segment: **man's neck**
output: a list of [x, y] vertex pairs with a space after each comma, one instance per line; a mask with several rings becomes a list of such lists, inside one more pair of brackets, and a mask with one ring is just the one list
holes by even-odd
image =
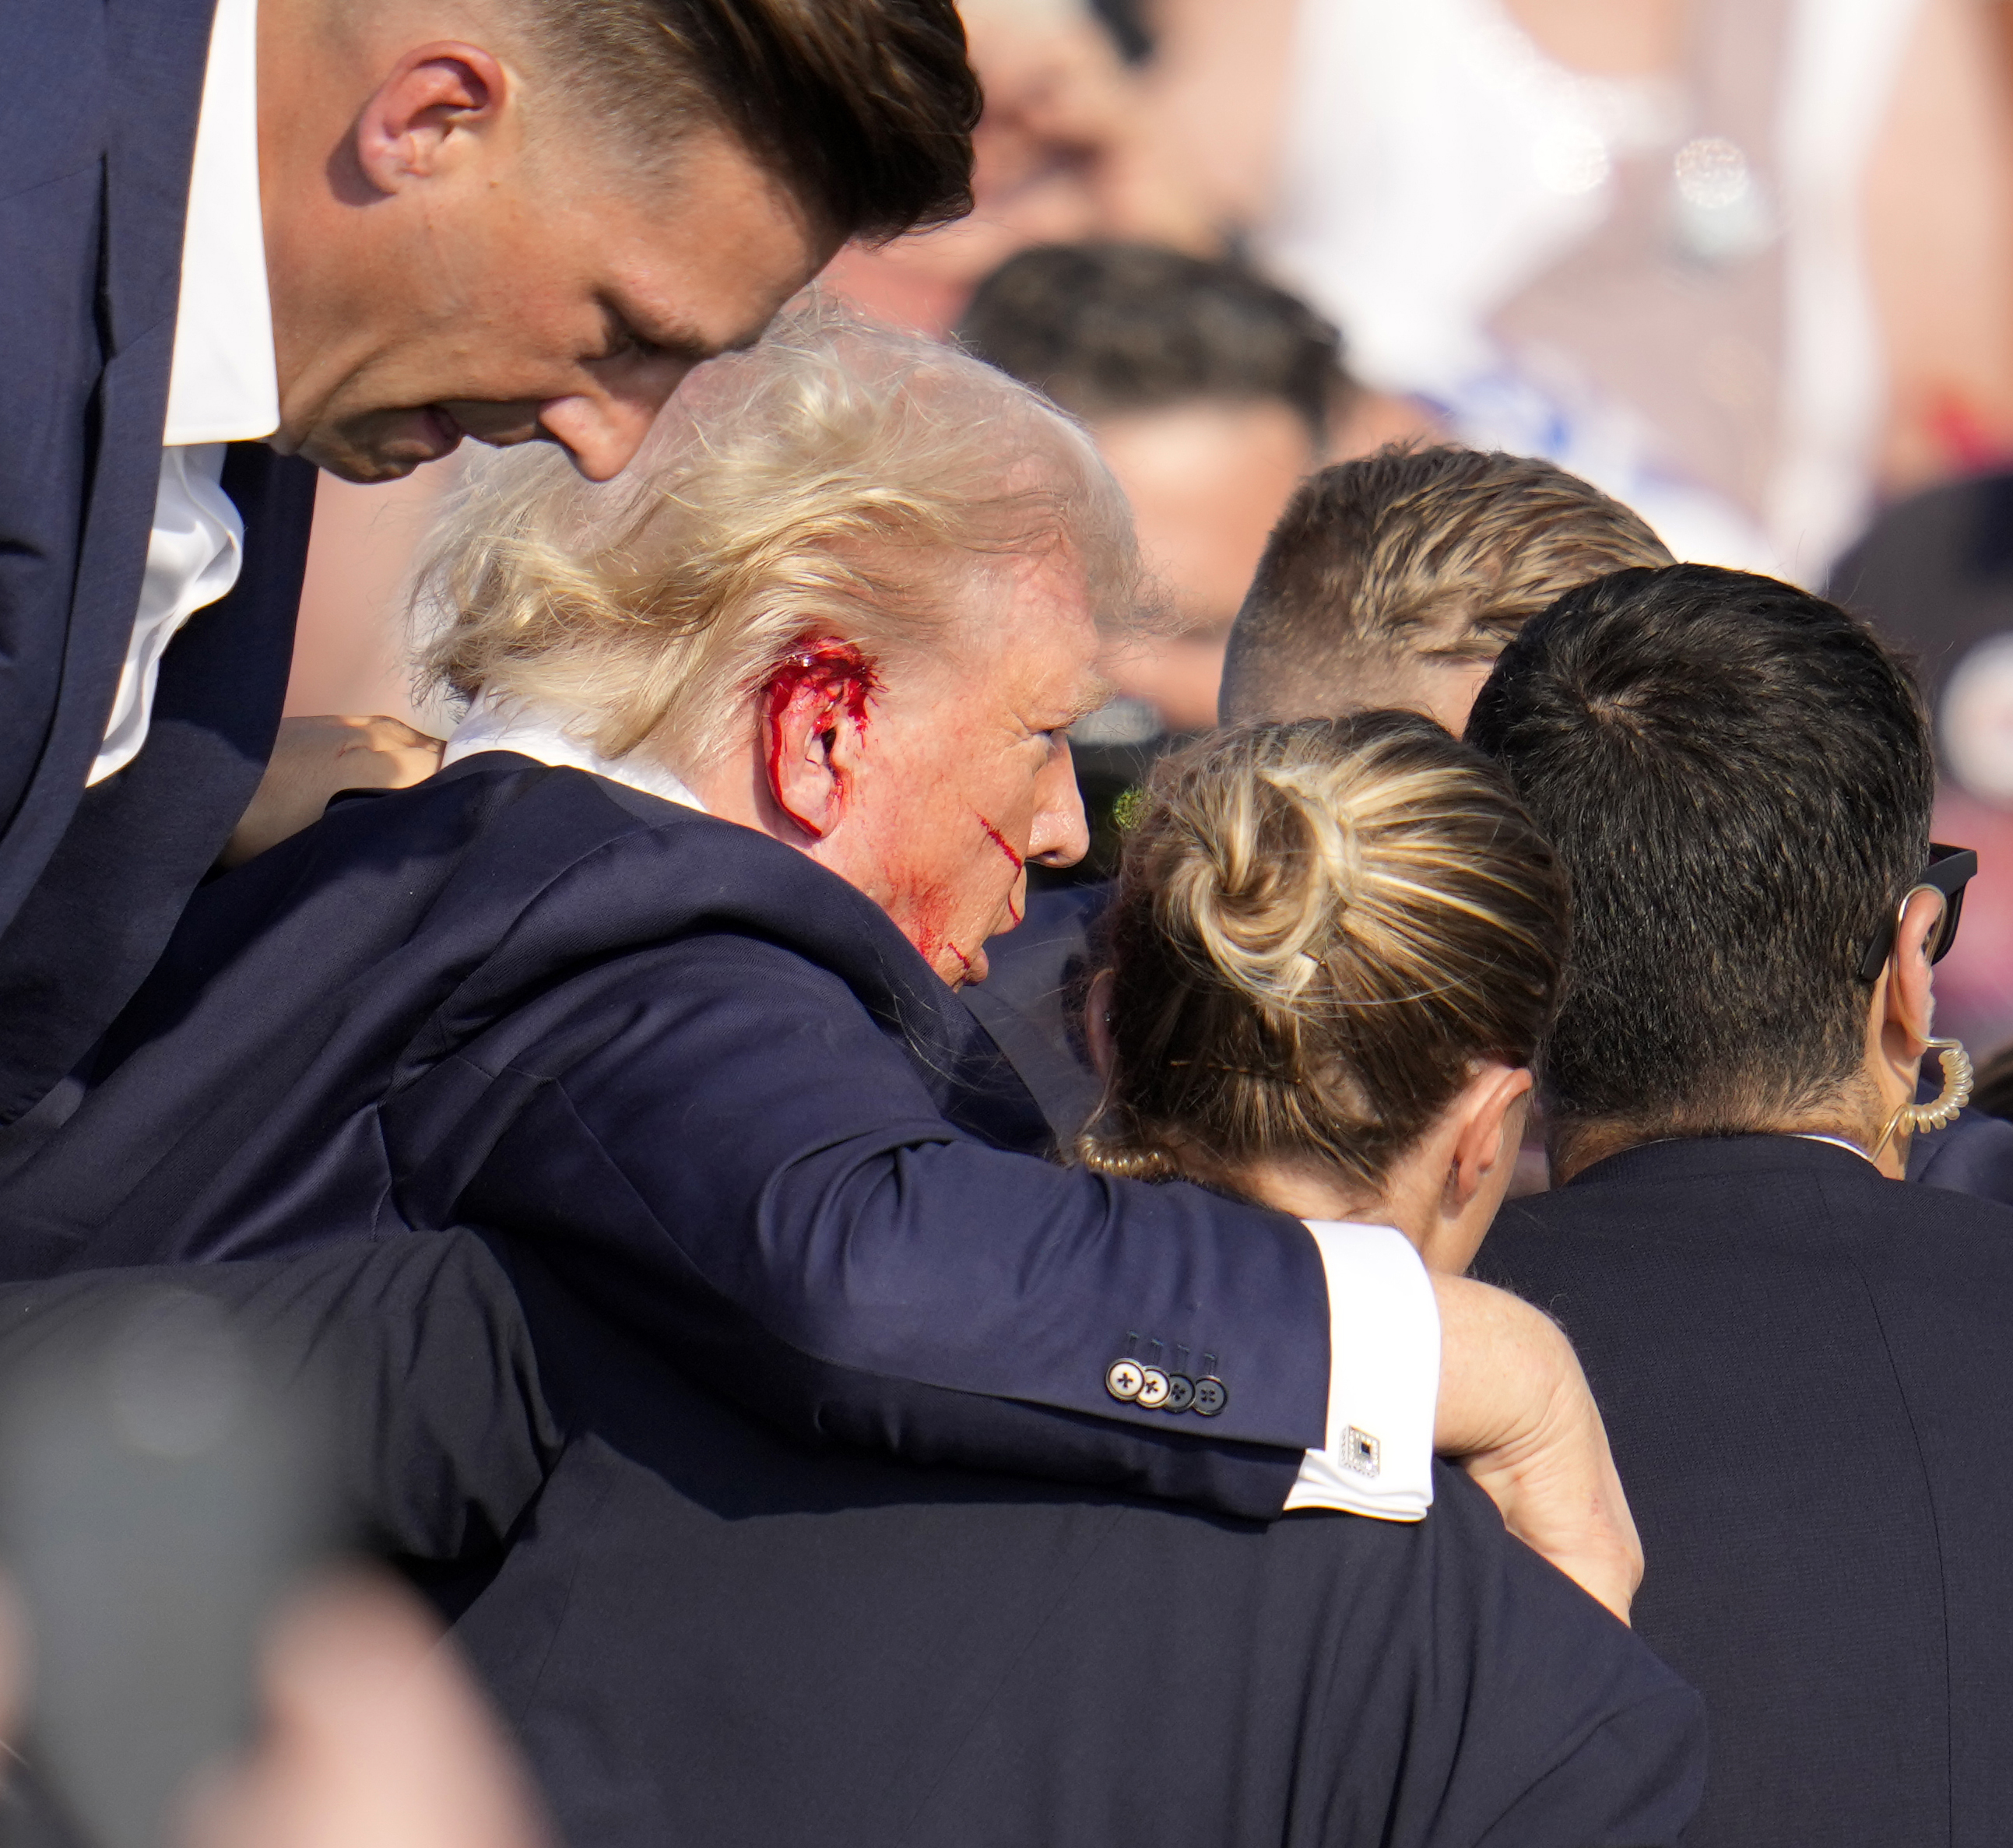
[[1846, 1111], [1832, 1111], [1777, 1121], [1730, 1121], [1709, 1124], [1623, 1123], [1590, 1119], [1552, 1128], [1547, 1144], [1554, 1185], [1563, 1185], [1598, 1163], [1635, 1148], [1660, 1142], [1734, 1136], [1794, 1136], [1836, 1143], [1865, 1156], [1890, 1179], [1904, 1178], [1907, 1161], [1908, 1138], [1891, 1138], [1877, 1160], [1867, 1153], [1879, 1135]]

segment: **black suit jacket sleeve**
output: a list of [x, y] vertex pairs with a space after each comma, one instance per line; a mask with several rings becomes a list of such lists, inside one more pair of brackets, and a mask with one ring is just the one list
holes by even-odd
[[540, 1489], [560, 1449], [559, 1435], [542, 1392], [527, 1334], [510, 1280], [481, 1242], [465, 1232], [334, 1244], [294, 1258], [81, 1272], [41, 1282], [0, 1284], [0, 1374], [30, 1364], [118, 1302], [168, 1286], [219, 1303], [262, 1353], [284, 1392], [311, 1405], [329, 1440], [324, 1460], [339, 1528], [371, 1551], [431, 1561], [451, 1561], [496, 1547]]
[[[832, 974], [753, 937], [708, 935], [601, 965], [524, 1008], [387, 1106], [384, 1119], [399, 1205], [410, 1224], [465, 1222], [521, 1238], [607, 1312], [737, 1399], [799, 1429], [914, 1457], [1108, 1481], [1265, 1516], [1278, 1514], [1306, 1448], [1321, 1442], [1328, 1381], [1328, 1295], [1317, 1248], [1297, 1222], [1184, 1185], [1119, 1183], [992, 1146], [946, 1122], [914, 1067]], [[1171, 1416], [1113, 1399], [1103, 1383], [1111, 1360], [1129, 1352], [1225, 1382], [1228, 1400], [1219, 1417]]]

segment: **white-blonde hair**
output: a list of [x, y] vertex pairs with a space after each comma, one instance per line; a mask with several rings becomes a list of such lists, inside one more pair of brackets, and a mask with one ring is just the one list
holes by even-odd
[[673, 767], [689, 770], [727, 746], [749, 699], [806, 638], [828, 635], [856, 644], [872, 663], [943, 643], [964, 577], [1004, 561], [1060, 549], [1079, 567], [1099, 616], [1122, 620], [1139, 592], [1137, 555], [1124, 499], [1081, 429], [1035, 392], [962, 352], [816, 302], [790, 315], [750, 351], [715, 360], [692, 374], [625, 473], [603, 485], [585, 481], [557, 449], [538, 445], [482, 459], [437, 528], [418, 579], [419, 618], [433, 629], [423, 669], [453, 696], [520, 702], [552, 711], [605, 756], [617, 758], [653, 734]]

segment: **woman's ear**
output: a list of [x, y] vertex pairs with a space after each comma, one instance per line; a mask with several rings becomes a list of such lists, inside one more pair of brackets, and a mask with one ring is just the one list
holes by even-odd
[[1087, 1046], [1092, 1065], [1101, 1081], [1108, 1081], [1115, 1064], [1115, 1045], [1110, 1020], [1110, 1010], [1115, 993], [1115, 974], [1107, 967], [1099, 971], [1090, 985], [1085, 1004], [1085, 1030]]
[[1521, 1141], [1534, 1081], [1529, 1069], [1492, 1061], [1483, 1064], [1455, 1105], [1463, 1117], [1453, 1149], [1448, 1182], [1457, 1206], [1466, 1206], [1501, 1167], [1514, 1167]]

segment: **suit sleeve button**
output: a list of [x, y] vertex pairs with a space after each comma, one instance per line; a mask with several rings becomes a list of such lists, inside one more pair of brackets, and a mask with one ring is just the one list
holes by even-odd
[[1143, 1382], [1143, 1370], [1139, 1363], [1130, 1358], [1122, 1358], [1113, 1360], [1107, 1367], [1105, 1381], [1107, 1391], [1113, 1398], [1121, 1401], [1132, 1401], [1139, 1397]]
[[1186, 1375], [1175, 1373], [1169, 1375], [1169, 1391], [1163, 1409], [1169, 1414], [1178, 1414], [1189, 1410], [1196, 1400], [1196, 1382]]
[[1147, 1366], [1141, 1370], [1141, 1383], [1136, 1393], [1136, 1403], [1148, 1409], [1158, 1409], [1166, 1404], [1171, 1389], [1170, 1377], [1164, 1371], [1157, 1367]]
[[1210, 1418], [1221, 1413], [1228, 1404], [1227, 1389], [1221, 1380], [1213, 1376], [1206, 1376], [1195, 1382], [1192, 1410], [1199, 1415]]

